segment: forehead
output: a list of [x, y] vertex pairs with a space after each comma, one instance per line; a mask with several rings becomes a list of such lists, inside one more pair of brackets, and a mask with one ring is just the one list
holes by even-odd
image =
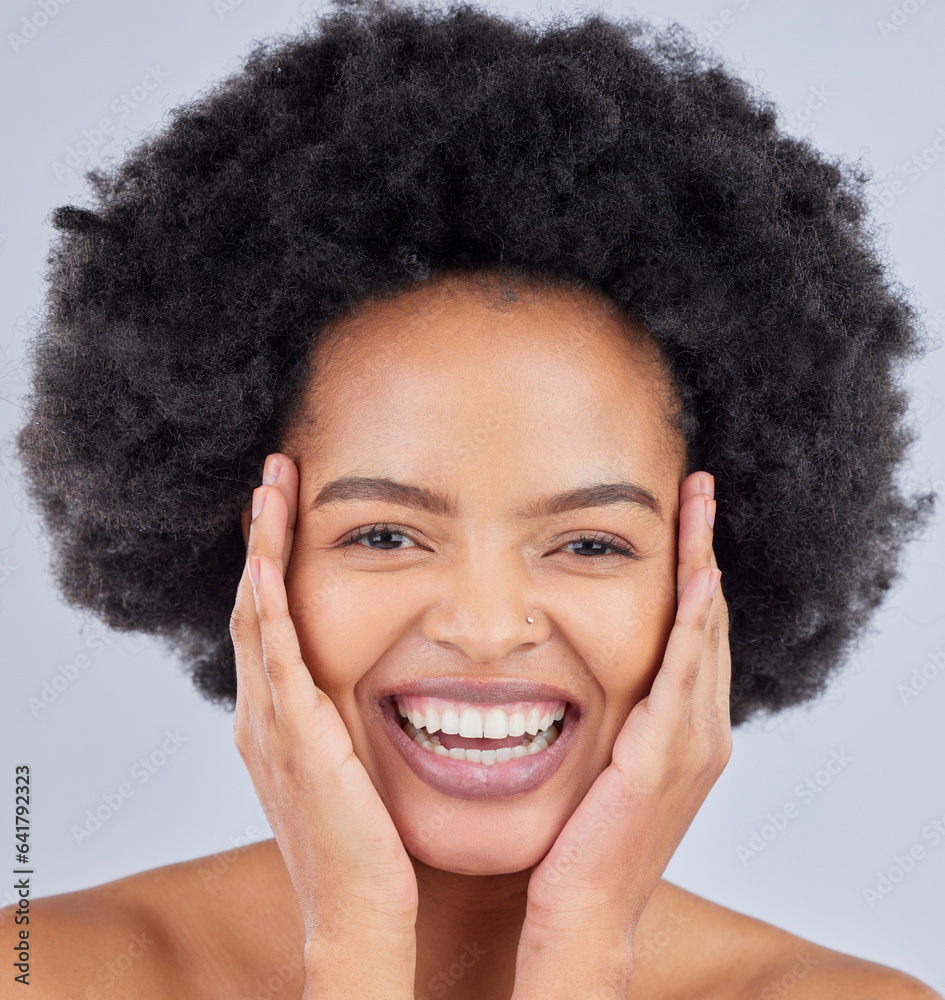
[[388, 446], [391, 434], [404, 446], [431, 452], [455, 450], [455, 444], [499, 422], [503, 448], [540, 448], [549, 458], [571, 446], [583, 447], [589, 461], [603, 463], [629, 448], [654, 460], [677, 459], [682, 440], [667, 418], [676, 403], [675, 384], [654, 338], [615, 303], [597, 292], [556, 286], [518, 286], [513, 298], [503, 297], [501, 290], [449, 275], [392, 297], [362, 303], [357, 310], [324, 328], [314, 352], [309, 397], [308, 434], [317, 437], [318, 451], [352, 462], [372, 436]]

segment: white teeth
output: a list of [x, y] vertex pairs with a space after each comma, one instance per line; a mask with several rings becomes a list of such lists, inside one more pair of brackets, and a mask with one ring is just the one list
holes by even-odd
[[535, 736], [563, 718], [567, 704], [560, 705], [554, 712], [546, 711], [542, 716], [538, 713], [548, 705], [535, 704], [531, 709], [509, 712], [497, 705], [482, 709], [472, 705], [448, 707], [421, 703], [422, 709], [414, 707], [406, 708], [402, 700], [397, 700], [398, 713], [419, 729], [425, 729], [428, 736], [440, 732], [471, 738], [503, 739], [509, 736]]
[[529, 742], [515, 747], [507, 747], [489, 750], [453, 748], [449, 750], [441, 744], [438, 737], [428, 738], [428, 733], [422, 729], [418, 729], [409, 719], [404, 726], [404, 730], [411, 739], [426, 750], [461, 761], [476, 763], [488, 766], [527, 755], [531, 755], [546, 749], [557, 739], [559, 732], [554, 726], [550, 725]]
[[522, 736], [525, 732], [525, 725], [526, 721], [524, 712], [515, 712], [508, 716], [508, 736]]
[[441, 718], [441, 729], [443, 733], [450, 734], [459, 734], [459, 717], [455, 710], [448, 708], [443, 711]]
[[525, 727], [525, 731], [531, 735], [535, 735], [540, 731], [539, 720], [539, 709], [536, 706], [527, 713]]
[[[484, 734], [483, 729], [483, 721], [480, 712], [472, 708], [467, 708], [462, 711], [459, 720], [459, 736], [470, 738], [482, 738]], [[486, 735], [494, 738], [494, 734], [488, 732]], [[490, 717], [495, 712], [489, 712]], [[450, 732], [444, 728], [444, 732]]]
[[497, 708], [493, 708], [488, 711], [484, 721], [483, 732], [486, 737], [496, 739], [503, 739], [510, 735], [509, 730], [509, 719], [505, 712]]

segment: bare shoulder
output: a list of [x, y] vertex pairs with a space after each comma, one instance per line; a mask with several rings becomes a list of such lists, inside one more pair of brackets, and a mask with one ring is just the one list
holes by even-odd
[[[943, 1000], [935, 991], [905, 972], [826, 948], [757, 919], [721, 906], [662, 880], [643, 916], [635, 940], [635, 966], [629, 1000], [658, 995], [665, 1000], [695, 996], [732, 1000], [779, 1000], [790, 995], [790, 1000]], [[658, 983], [664, 984], [663, 992], [658, 992]]]
[[900, 970], [825, 948], [810, 945], [806, 950], [807, 958], [797, 958], [798, 949], [773, 957], [768, 967], [750, 983], [744, 995], [767, 1000], [779, 1000], [789, 993], [798, 1000], [942, 1000], [938, 993], [922, 982]]
[[[148, 998], [163, 997], [159, 982], [150, 982], [152, 973], [160, 974], [166, 953], [162, 930], [154, 921], [147, 905], [142, 905], [124, 885], [128, 880], [122, 880], [88, 889], [32, 899], [26, 911], [15, 904], [0, 910], [0, 946], [5, 954], [27, 942], [28, 946], [19, 956], [20, 984], [29, 983], [32, 997], [49, 998], [69, 997], [95, 1000], [113, 994], [113, 987], [120, 987], [118, 995]], [[6, 993], [7, 979], [5, 975], [0, 997], [14, 996]]]
[[[168, 1000], [186, 996], [192, 1000], [211, 1000], [253, 993], [255, 980], [278, 976], [287, 997], [300, 993], [303, 976], [301, 960], [302, 915], [285, 904], [296, 896], [280, 882], [280, 866], [271, 864], [272, 840], [149, 870], [87, 889], [34, 899], [29, 906], [30, 982], [33, 997], [81, 1000], [108, 1000], [116, 996], [145, 1000]], [[5, 953], [11, 952], [23, 926], [15, 924], [16, 905], [0, 909], [0, 943]]]

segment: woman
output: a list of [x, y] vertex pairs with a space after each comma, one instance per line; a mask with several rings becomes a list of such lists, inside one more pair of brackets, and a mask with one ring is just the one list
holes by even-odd
[[[594, 17], [541, 32], [461, 4], [447, 11], [355, 2], [320, 20], [317, 31], [256, 50], [244, 69], [143, 144], [111, 175], [95, 174], [96, 210], [60, 207], [47, 325], [37, 347], [33, 407], [19, 442], [31, 490], [60, 546], [59, 581], [66, 596], [115, 626], [147, 630], [176, 644], [204, 695], [235, 708], [234, 737], [277, 837], [242, 851], [209, 895], [195, 890], [202, 858], [36, 904], [32, 919], [58, 950], [32, 984], [51, 996], [102, 991], [100, 970], [135, 937], [135, 961], [120, 978], [127, 995], [592, 997], [773, 996], [792, 978], [791, 996], [935, 996], [908, 975], [833, 952], [685, 893], [660, 876], [731, 752], [730, 724], [815, 697], [890, 585], [902, 546], [927, 517], [931, 498], [902, 496], [893, 481], [909, 440], [892, 368], [920, 350], [916, 316], [887, 285], [868, 237], [860, 178], [778, 131], [772, 109], [677, 35]], [[644, 964], [633, 948], [675, 920], [675, 943]]]

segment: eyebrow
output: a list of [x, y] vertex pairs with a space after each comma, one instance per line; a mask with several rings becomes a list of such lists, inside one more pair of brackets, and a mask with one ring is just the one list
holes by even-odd
[[[317, 510], [333, 504], [365, 500], [380, 500], [425, 511], [432, 514], [455, 518], [459, 516], [459, 509], [452, 499], [419, 486], [399, 482], [387, 477], [348, 476], [328, 482], [321, 489], [311, 505], [310, 510]], [[524, 510], [515, 511], [517, 516], [523, 518], [544, 518], [579, 509], [616, 505], [637, 507], [648, 511], [662, 519], [660, 502], [652, 492], [636, 483], [622, 482], [598, 483], [570, 490], [529, 503]]]

